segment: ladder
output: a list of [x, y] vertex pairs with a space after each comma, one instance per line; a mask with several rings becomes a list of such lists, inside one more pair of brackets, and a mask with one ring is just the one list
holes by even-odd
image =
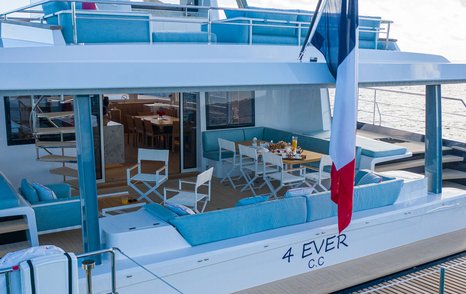
[[[59, 175], [63, 176], [63, 181], [75, 183], [78, 177], [76, 151], [75, 130], [73, 121], [74, 119], [74, 114], [73, 110], [63, 111], [63, 105], [71, 103], [73, 98], [66, 96], [41, 96], [33, 98], [33, 106], [31, 116], [32, 127], [36, 150], [36, 159], [40, 161], [57, 163], [58, 166], [49, 170], [51, 174]], [[74, 188], [77, 189], [77, 185], [70, 185]]]

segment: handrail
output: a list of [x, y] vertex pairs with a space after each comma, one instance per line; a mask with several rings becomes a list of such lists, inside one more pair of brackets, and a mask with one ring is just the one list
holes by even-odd
[[10, 294], [11, 292], [11, 288], [10, 273], [15, 271], [19, 270], [19, 266], [14, 266], [12, 267], [0, 269], [0, 275], [5, 275], [5, 282], [6, 290], [6, 294]]
[[[290, 21], [283, 20], [265, 19], [262, 24], [255, 22], [256, 18], [240, 18], [248, 20], [248, 23], [227, 23], [227, 19], [223, 19], [217, 20], [212, 18], [212, 11], [227, 11], [250, 12], [257, 12], [282, 15], [313, 16], [316, 12], [298, 11], [275, 10], [264, 8], [239, 8], [221, 7], [203, 6], [187, 5], [167, 4], [109, 0], [96, 0], [92, 3], [101, 4], [113, 4], [121, 6], [128, 6], [139, 9], [171, 11], [180, 12], [184, 12], [184, 16], [192, 16], [187, 13], [194, 9], [197, 13], [201, 10], [204, 21], [201, 20], [197, 21], [207, 25], [207, 32], [208, 42], [210, 45], [212, 38], [212, 24], [220, 22], [231, 25], [240, 26], [249, 26], [249, 44], [253, 44], [252, 37], [252, 27], [262, 26], [283, 27], [289, 27], [290, 23], [298, 29], [297, 41], [297, 45], [301, 46], [301, 35], [303, 29], [307, 29], [310, 22]], [[77, 45], [76, 3], [85, 3], [89, 0], [43, 0], [38, 2], [28, 5], [0, 14], [0, 19], [8, 20], [11, 14], [18, 13], [43, 14], [43, 10], [32, 10], [44, 4], [56, 2], [71, 3], [71, 13], [73, 37], [72, 43]], [[376, 33], [376, 50], [377, 48], [377, 43], [381, 40], [380, 35], [382, 33], [386, 34], [385, 41], [385, 48], [388, 48], [390, 25], [391, 21], [381, 20], [381, 24], [388, 24], [387, 29], [380, 27], [360, 27], [361, 32], [369, 31]], [[186, 23], [186, 21], [177, 19], [170, 22]], [[153, 17], [148, 21], [155, 22], [159, 22], [158, 18]], [[371, 17], [361, 16], [360, 19], [374, 19]], [[40, 19], [34, 18], [28, 20], [43, 20], [43, 15]]]

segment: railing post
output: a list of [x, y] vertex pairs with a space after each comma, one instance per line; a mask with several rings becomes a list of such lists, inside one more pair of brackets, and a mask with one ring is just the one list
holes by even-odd
[[72, 2], [71, 4], [72, 20], [72, 26], [73, 40], [73, 44], [76, 45], [78, 44], [77, 27], [76, 9], [76, 2]]
[[437, 194], [442, 192], [442, 122], [441, 99], [441, 85], [426, 85], [425, 131], [425, 175], [428, 180], [428, 191]]
[[249, 45], [252, 45], [252, 37], [253, 35], [252, 30], [253, 22], [251, 18], [249, 21]]
[[212, 26], [211, 28], [212, 23], [211, 18], [211, 9], [209, 8], [207, 12], [208, 16], [208, 44], [211, 44], [211, 34]]
[[391, 24], [389, 21], [387, 24], [387, 31], [386, 35], [385, 48], [387, 51], [388, 47], [389, 37]]
[[445, 280], [445, 269], [446, 268], [442, 267], [440, 269], [440, 273], [439, 290], [439, 294], [444, 294]]

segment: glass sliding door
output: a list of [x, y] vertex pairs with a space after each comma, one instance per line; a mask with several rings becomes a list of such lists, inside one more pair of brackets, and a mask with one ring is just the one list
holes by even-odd
[[197, 123], [198, 119], [197, 104], [198, 106], [199, 93], [183, 93], [181, 103], [181, 120], [182, 118], [181, 126], [182, 130], [181, 143], [182, 148], [181, 149], [182, 152], [181, 157], [181, 165], [182, 171], [192, 170], [197, 168], [197, 137], [198, 127]]

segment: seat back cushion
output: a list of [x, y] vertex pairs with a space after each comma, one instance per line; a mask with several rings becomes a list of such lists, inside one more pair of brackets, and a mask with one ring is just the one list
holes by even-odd
[[37, 192], [34, 188], [26, 179], [22, 179], [21, 184], [21, 189], [20, 187], [21, 193], [24, 197], [25, 197], [27, 201], [31, 203], [35, 203], [39, 201], [39, 197]]
[[19, 205], [20, 203], [17, 197], [17, 194], [15, 190], [11, 185], [7, 179], [3, 176], [1, 172], [0, 173], [0, 209], [3, 209], [15, 207]]
[[147, 212], [163, 221], [167, 222], [171, 219], [178, 216], [176, 213], [161, 205], [157, 203], [151, 203], [153, 204], [148, 204], [144, 206], [144, 208]]
[[237, 201], [236, 205], [234, 206], [240, 206], [254, 204], [262, 202], [268, 201], [270, 197], [269, 195], [257, 195], [259, 196], [255, 196], [243, 198]]
[[53, 191], [49, 188], [41, 184], [37, 183], [33, 183], [32, 185], [36, 191], [39, 197], [39, 200], [42, 201], [54, 200], [58, 198], [57, 197]]
[[301, 197], [294, 197], [241, 206], [198, 214], [173, 218], [170, 222], [190, 244], [194, 246], [206, 243], [214, 242], [260, 232], [272, 229], [304, 223], [307, 217], [306, 204], [306, 200]]
[[271, 128], [266, 128], [268, 127], [264, 128], [264, 136], [263, 140], [269, 141], [273, 140], [274, 142], [275, 143], [281, 141], [290, 142], [292, 134], [289, 132]]
[[202, 133], [203, 145], [203, 151], [206, 152], [214, 151], [218, 151], [219, 148], [218, 143], [218, 138], [222, 138], [231, 141], [235, 142], [240, 141], [244, 141], [244, 133], [242, 129], [230, 129], [226, 130], [206, 131]]
[[258, 140], [262, 140], [263, 139], [264, 127], [248, 127], [243, 129], [244, 133], [244, 139], [245, 141], [249, 141], [253, 139], [254, 137], [258, 139]]

